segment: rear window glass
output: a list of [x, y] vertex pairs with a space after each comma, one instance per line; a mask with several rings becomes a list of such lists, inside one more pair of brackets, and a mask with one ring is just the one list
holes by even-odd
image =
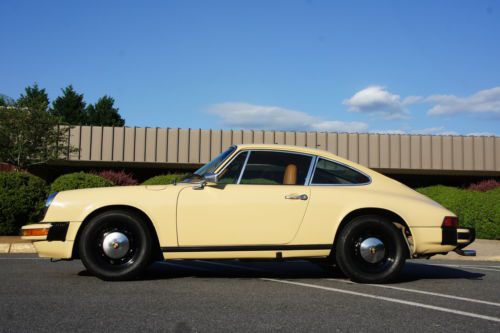
[[320, 158], [317, 163], [313, 177], [312, 184], [364, 184], [370, 181], [368, 177], [361, 173], [341, 164]]

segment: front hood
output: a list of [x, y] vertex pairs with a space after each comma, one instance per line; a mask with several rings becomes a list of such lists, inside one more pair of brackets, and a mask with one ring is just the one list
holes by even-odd
[[124, 186], [82, 189], [72, 190], [59, 192], [54, 199], [48, 209], [43, 222], [52, 222], [81, 221], [89, 214], [97, 209], [108, 206], [128, 206], [140, 209], [147, 210], [155, 207], [159, 209], [170, 203], [175, 204], [178, 192], [183, 188], [191, 185], [183, 183], [175, 185], [156, 185]]

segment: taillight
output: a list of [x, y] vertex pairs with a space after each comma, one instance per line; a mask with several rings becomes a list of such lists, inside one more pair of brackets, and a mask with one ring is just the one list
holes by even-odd
[[459, 224], [458, 221], [458, 217], [450, 216], [446, 216], [443, 221], [442, 226], [442, 227], [457, 228]]

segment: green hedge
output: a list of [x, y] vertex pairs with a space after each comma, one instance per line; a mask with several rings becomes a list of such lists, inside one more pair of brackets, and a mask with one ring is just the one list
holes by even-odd
[[92, 188], [105, 187], [109, 187], [114, 185], [111, 181], [99, 176], [82, 172], [77, 172], [63, 175], [59, 177], [52, 183], [50, 188], [51, 192], [58, 192], [68, 190], [79, 189]]
[[457, 215], [461, 226], [476, 227], [476, 233], [478, 238], [491, 239], [500, 239], [500, 187], [486, 192], [479, 192], [444, 186], [433, 186], [419, 189], [416, 190], [436, 201]]
[[181, 181], [186, 178], [190, 174], [183, 174], [171, 173], [173, 174], [168, 174], [155, 176], [146, 180], [143, 184], [144, 185], [166, 185]]
[[30, 174], [22, 172], [0, 172], [0, 235], [18, 235], [22, 225], [37, 222], [40, 220], [47, 193], [47, 186], [44, 180], [40, 178]]

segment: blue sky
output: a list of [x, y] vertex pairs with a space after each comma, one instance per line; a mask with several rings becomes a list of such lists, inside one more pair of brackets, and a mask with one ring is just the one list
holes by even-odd
[[448, 134], [500, 134], [500, 1], [255, 1], [39, 1], [5, 0], [0, 3], [0, 92], [16, 99], [26, 86], [35, 82], [47, 89], [51, 100], [58, 96], [61, 88], [71, 83], [91, 104], [104, 94], [112, 96], [129, 126], [213, 128], [241, 128]]

